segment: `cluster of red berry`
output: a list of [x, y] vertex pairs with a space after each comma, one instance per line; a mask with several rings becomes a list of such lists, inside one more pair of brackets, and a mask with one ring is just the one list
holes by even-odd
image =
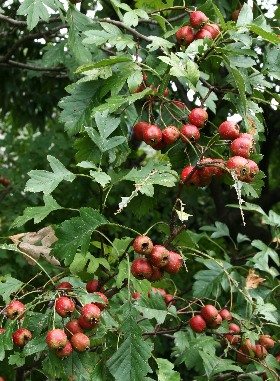
[[[68, 282], [61, 282], [57, 287], [57, 291], [63, 294], [55, 300], [55, 312], [63, 318], [70, 318], [76, 312], [79, 316], [75, 319], [71, 319], [65, 324], [64, 329], [56, 328], [49, 330], [46, 334], [46, 341], [47, 345], [50, 349], [54, 350], [56, 355], [61, 358], [67, 357], [71, 354], [73, 349], [81, 353], [90, 347], [90, 337], [84, 333], [84, 330], [89, 330], [95, 328], [100, 321], [103, 309], [108, 308], [109, 304], [106, 295], [98, 291], [99, 287], [98, 280], [94, 279], [86, 285], [87, 291], [93, 295], [98, 297], [101, 301], [88, 303], [82, 306], [80, 302], [76, 303], [73, 301], [78, 298], [69, 295], [73, 290], [72, 284]], [[23, 318], [26, 310], [26, 306], [18, 300], [14, 300], [5, 308], [6, 317], [13, 320], [19, 320]], [[13, 333], [12, 338], [15, 345], [19, 347], [24, 347], [32, 338], [32, 334], [27, 328], [20, 328]], [[5, 328], [0, 328], [0, 333], [4, 332]]]
[[[216, 38], [220, 33], [220, 27], [216, 24], [212, 24], [208, 23], [209, 19], [203, 12], [199, 11], [195, 11], [190, 13], [190, 26], [184, 26], [179, 29], [176, 33], [176, 39], [179, 44], [183, 46], [187, 46], [193, 42], [194, 40], [207, 38], [212, 39]], [[197, 29], [196, 33], [194, 29]]]
[[[168, 293], [164, 290], [165, 289], [159, 288], [152, 287], [151, 289], [151, 293], [149, 290], [148, 295], [149, 298], [150, 296], [152, 291], [154, 293], [159, 293], [163, 298], [167, 306], [168, 306], [172, 303], [174, 299], [174, 295], [170, 294], [166, 294]], [[142, 294], [138, 292], [134, 292], [133, 295], [133, 299], [138, 299], [141, 295]]]
[[2, 184], [2, 185], [6, 187], [9, 186], [10, 182], [9, 180], [1, 176], [0, 177], [0, 181]]
[[[210, 304], [207, 304], [201, 309], [200, 314], [195, 315], [190, 319], [189, 324], [192, 330], [198, 333], [202, 333], [206, 328], [215, 329], [219, 328], [224, 320], [230, 322], [228, 325], [228, 332], [219, 334], [222, 336], [221, 344], [223, 348], [228, 348], [229, 344], [236, 351], [236, 360], [243, 364], [248, 364], [253, 358], [260, 359], [264, 359], [268, 353], [267, 349], [272, 349], [274, 346], [274, 341], [270, 335], [261, 335], [258, 340], [258, 344], [252, 344], [250, 339], [243, 340], [240, 326], [230, 321], [233, 319], [231, 313], [225, 308], [220, 311], [218, 311], [216, 307]], [[280, 362], [280, 353], [274, 357]]]
[[140, 280], [147, 279], [150, 281], [156, 281], [162, 278], [165, 272], [173, 274], [178, 272], [183, 262], [181, 255], [175, 252], [170, 251], [161, 245], [154, 245], [151, 239], [147, 236], [137, 236], [134, 241], [133, 246], [136, 253], [147, 256], [148, 257], [140, 257], [135, 259], [132, 263], [131, 268], [131, 272], [135, 278]]

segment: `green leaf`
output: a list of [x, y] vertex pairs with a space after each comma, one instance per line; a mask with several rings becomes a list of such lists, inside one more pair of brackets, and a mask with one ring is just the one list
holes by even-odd
[[239, 94], [243, 105], [243, 113], [246, 114], [247, 110], [247, 102], [245, 90], [245, 83], [243, 78], [238, 69], [231, 67], [230, 70], [233, 76], [235, 82], [238, 89]]
[[158, 49], [163, 49], [167, 51], [174, 46], [174, 43], [172, 43], [169, 41], [160, 37], [154, 36], [149, 36], [152, 42], [151, 43], [147, 45], [147, 47], [150, 51], [154, 51]]
[[236, 25], [242, 27], [246, 26], [249, 24], [253, 21], [253, 12], [251, 7], [246, 3], [244, 3], [239, 14]]
[[24, 358], [20, 352], [17, 353], [11, 354], [8, 361], [10, 365], [17, 365], [15, 366], [20, 367], [24, 365], [25, 363], [25, 356]]
[[63, 209], [56, 201], [51, 195], [44, 195], [43, 198], [45, 205], [43, 206], [31, 207], [27, 207], [24, 211], [23, 215], [16, 218], [16, 219], [11, 226], [11, 228], [23, 226], [28, 220], [34, 219], [34, 223], [36, 224], [40, 222], [48, 216], [51, 212], [56, 210]]
[[22, 286], [23, 284], [24, 283], [10, 276], [6, 276], [8, 277], [2, 277], [2, 279], [0, 281], [0, 294], [2, 298], [6, 304], [10, 302], [10, 295], [17, 292]]
[[162, 296], [159, 292], [155, 293], [151, 291], [149, 297], [143, 296], [143, 295], [135, 301], [135, 308], [141, 312], [145, 318], [150, 319], [151, 319], [155, 318], [158, 324], [163, 324], [167, 315], [168, 311], [167, 310], [166, 304]]
[[278, 324], [277, 317], [277, 309], [273, 304], [269, 303], [265, 303], [261, 297], [257, 296], [256, 299], [256, 306], [254, 312], [257, 315], [266, 321], [268, 321]]
[[272, 210], [270, 210], [268, 215], [267, 217], [264, 213], [263, 221], [267, 224], [275, 227], [278, 228], [280, 227], [280, 215], [276, 213]]
[[53, 171], [53, 172], [42, 170], [31, 170], [28, 174], [31, 178], [27, 182], [25, 187], [25, 191], [34, 192], [40, 192], [42, 191], [45, 195], [49, 195], [63, 180], [71, 182], [75, 179], [76, 176], [65, 168], [63, 164], [56, 158], [48, 154], [47, 158]]
[[116, 381], [142, 381], [148, 372], [151, 372], [151, 368], [148, 364], [148, 359], [150, 358], [152, 349], [144, 339], [143, 341], [141, 328], [139, 326], [136, 322], [135, 318], [132, 314], [130, 305], [129, 311], [122, 325], [124, 332], [124, 340], [123, 342], [107, 363], [109, 370], [114, 377]]
[[253, 240], [251, 243], [252, 246], [260, 250], [259, 251], [258, 253], [254, 255], [255, 256], [249, 260], [254, 263], [255, 263], [254, 267], [267, 272], [271, 274], [271, 275], [274, 274], [275, 269], [272, 268], [274, 267], [269, 266], [269, 257], [278, 267], [280, 266], [280, 262], [278, 253], [274, 250], [266, 245], [265, 243], [260, 240]]
[[80, 74], [86, 71], [88, 71], [96, 68], [100, 68], [113, 65], [118, 63], [127, 62], [133, 62], [131, 58], [129, 57], [119, 56], [115, 56], [107, 59], [104, 59], [100, 61], [89, 64], [83, 65], [79, 67], [78, 68], [75, 73], [76, 74]]
[[58, 239], [53, 250], [51, 254], [58, 258], [64, 259], [65, 264], [68, 265], [72, 262], [78, 248], [81, 247], [81, 252], [84, 256], [88, 249], [90, 242], [91, 236], [94, 230], [100, 225], [108, 223], [104, 216], [97, 211], [91, 208], [80, 208], [80, 217], [75, 217], [60, 224], [56, 230], [56, 235]]
[[90, 175], [94, 178], [94, 180], [98, 183], [104, 188], [107, 184], [111, 182], [111, 177], [104, 172], [92, 171], [90, 171]]
[[202, 349], [199, 353], [202, 359], [207, 376], [212, 376], [215, 374], [221, 373], [226, 371], [243, 372], [242, 368], [236, 365], [234, 361], [229, 359], [223, 359], [216, 356], [215, 353], [206, 351]]
[[156, 360], [159, 368], [158, 375], [158, 381], [180, 381], [180, 374], [176, 371], [173, 370], [174, 366], [175, 365], [166, 359], [161, 358], [157, 358]]
[[28, 29], [31, 30], [37, 25], [40, 19], [47, 21], [49, 20], [49, 14], [46, 5], [48, 5], [46, 0], [24, 0], [20, 6], [17, 12], [18, 15], [27, 15], [27, 21]]
[[256, 25], [248, 25], [248, 28], [253, 32], [259, 36], [263, 39], [270, 42], [270, 43], [278, 45], [280, 44], [280, 40], [279, 39], [275, 33], [265, 31], [265, 30], [260, 27]]
[[200, 228], [200, 230], [205, 231], [211, 231], [215, 232], [211, 235], [211, 238], [216, 238], [225, 237], [230, 237], [230, 233], [228, 228], [227, 225], [218, 221], [215, 222], [215, 227], [213, 226], [205, 226]]
[[47, 348], [46, 339], [46, 335], [44, 334], [41, 335], [36, 337], [31, 338], [33, 339], [29, 341], [24, 348], [22, 354], [25, 356], [27, 356], [38, 353], [46, 349]]

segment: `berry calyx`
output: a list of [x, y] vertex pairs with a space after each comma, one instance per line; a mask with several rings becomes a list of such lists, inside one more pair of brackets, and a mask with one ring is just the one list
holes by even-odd
[[[90, 322], [86, 321], [82, 315], [80, 315], [78, 319], [78, 322], [80, 326], [84, 329], [92, 329], [96, 327], [98, 323], [99, 322]], [[83, 333], [82, 331], [81, 333]]]
[[160, 142], [161, 142], [162, 138], [162, 134], [161, 130], [158, 126], [154, 125], [148, 125], [143, 132], [143, 139], [145, 143], [153, 147], [154, 146]]
[[25, 328], [21, 328], [19, 329], [13, 333], [12, 337], [14, 344], [20, 347], [24, 347], [32, 338], [32, 334], [30, 331]]
[[8, 305], [6, 310], [6, 314], [9, 319], [14, 320], [18, 318], [18, 317], [22, 318], [26, 309], [25, 305], [19, 301], [18, 300], [14, 300]]
[[195, 315], [195, 316], [191, 318], [189, 323], [192, 330], [198, 333], [201, 333], [206, 327], [206, 322], [202, 316], [200, 315]]
[[54, 349], [56, 350], [61, 349], [65, 347], [67, 341], [67, 337], [65, 333], [62, 329], [53, 329], [48, 332], [46, 336], [46, 342], [48, 346], [50, 349]]
[[139, 254], [145, 255], [149, 255], [151, 252], [153, 248], [153, 243], [151, 239], [147, 236], [143, 236], [143, 235], [141, 236], [137, 236], [134, 241], [133, 243], [133, 247], [135, 251]]
[[155, 245], [153, 248], [153, 249], [148, 258], [151, 264], [156, 267], [162, 267], [166, 266], [169, 261], [169, 252], [164, 246], [160, 245]]
[[190, 13], [190, 24], [193, 28], [197, 29], [201, 29], [208, 21], [209, 20], [207, 16], [203, 12], [199, 11], [195, 11]]
[[83, 352], [88, 349], [90, 348], [90, 341], [89, 337], [82, 333], [77, 333], [73, 335], [71, 339], [71, 344], [74, 350], [75, 350], [78, 352]]
[[62, 317], [65, 318], [71, 316], [75, 309], [75, 304], [70, 298], [62, 296], [63, 297], [60, 297], [56, 300], [55, 307], [56, 312]]
[[193, 42], [195, 38], [195, 34], [193, 28], [192, 28], [189, 26], [183, 26], [185, 27], [181, 27], [176, 33], [175, 36], [178, 43], [183, 46], [187, 46], [192, 42]]
[[131, 268], [131, 272], [133, 276], [137, 279], [141, 280], [145, 279], [149, 279], [152, 275], [153, 271], [153, 269], [152, 265], [147, 258], [136, 258], [132, 263]]
[[69, 340], [67, 340], [65, 347], [61, 349], [55, 351], [56, 356], [60, 358], [66, 358], [70, 356], [73, 350], [72, 351], [72, 346]]
[[191, 124], [196, 126], [199, 128], [203, 128], [206, 123], [208, 119], [208, 113], [202, 108], [195, 108], [191, 110], [191, 111], [188, 118]]

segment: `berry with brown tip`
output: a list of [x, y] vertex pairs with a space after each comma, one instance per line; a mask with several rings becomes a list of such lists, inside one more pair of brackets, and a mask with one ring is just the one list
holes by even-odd
[[71, 339], [71, 344], [75, 351], [76, 350], [78, 352], [83, 352], [88, 349], [90, 348], [90, 341], [89, 337], [82, 333], [77, 333], [73, 335]]
[[259, 168], [257, 164], [252, 160], [248, 159], [247, 162], [248, 171], [247, 175], [243, 181], [248, 183], [252, 182], [258, 173], [259, 172]]
[[20, 347], [24, 347], [32, 338], [32, 334], [30, 331], [25, 328], [21, 328], [19, 329], [13, 333], [12, 337], [14, 344]]
[[55, 351], [56, 356], [60, 358], [66, 358], [70, 356], [73, 350], [72, 351], [72, 346], [69, 340], [67, 340], [65, 347], [61, 349]]
[[46, 342], [48, 346], [50, 349], [54, 349], [56, 350], [61, 349], [65, 347], [67, 341], [67, 337], [65, 333], [62, 329], [53, 329], [48, 332], [46, 336]]
[[199, 128], [203, 128], [206, 123], [208, 119], [208, 114], [205, 109], [198, 107], [200, 108], [196, 108], [192, 109], [190, 113], [188, 118], [191, 124], [196, 126]]
[[252, 141], [246, 138], [238, 137], [231, 143], [230, 148], [231, 153], [236, 156], [240, 156], [248, 159], [250, 156], [254, 151], [254, 149]]
[[142, 141], [143, 139], [143, 133], [145, 129], [149, 126], [149, 123], [142, 121], [141, 121], [134, 125], [133, 130], [134, 135], [137, 140]]
[[149, 279], [152, 275], [153, 271], [153, 267], [152, 265], [147, 258], [136, 258], [132, 263], [131, 268], [131, 272], [133, 276], [137, 279], [141, 280], [145, 279]]
[[90, 322], [86, 321], [82, 315], [80, 315], [78, 319], [78, 322], [80, 326], [84, 329], [92, 329], [96, 327], [98, 323], [99, 322]]
[[55, 307], [56, 312], [62, 317], [65, 318], [71, 316], [75, 309], [75, 304], [70, 298], [66, 297], [62, 296], [64, 297], [60, 297], [56, 300]]
[[65, 332], [68, 337], [71, 338], [73, 334], [78, 333], [82, 333], [84, 332], [77, 319], [74, 319], [66, 323], [65, 328]]
[[94, 303], [100, 310], [101, 311], [108, 308], [109, 304], [108, 297], [107, 299], [106, 295], [100, 292], [94, 292], [93, 295], [98, 295], [102, 300], [103, 301], [95, 302]]
[[175, 126], [169, 126], [162, 130], [162, 139], [165, 144], [171, 144], [175, 142], [176, 142], [180, 135], [180, 133], [179, 129]]
[[139, 254], [145, 255], [149, 255], [151, 252], [153, 248], [153, 243], [151, 239], [147, 236], [141, 235], [143, 236], [137, 236], [135, 239], [133, 243], [133, 247], [135, 251]]
[[219, 25], [215, 24], [208, 24], [204, 26], [203, 29], [209, 31], [211, 34], [213, 39], [217, 37], [220, 33], [220, 29]]
[[148, 258], [151, 264], [156, 267], [162, 267], [166, 266], [169, 261], [169, 252], [164, 246], [160, 245], [155, 245], [153, 248], [153, 249]]
[[189, 26], [183, 26], [176, 32], [175, 36], [178, 43], [183, 46], [187, 46], [192, 42], [193, 42], [195, 38], [195, 34], [193, 28], [192, 28]]
[[188, 166], [183, 169], [181, 174], [181, 178], [185, 185], [198, 186], [200, 186], [200, 181], [199, 172], [196, 168], [196, 170], [193, 169], [196, 167], [192, 166]]
[[195, 11], [190, 13], [190, 24], [193, 28], [198, 29], [200, 29], [208, 22], [209, 18], [201, 11]]
[[22, 318], [26, 309], [25, 305], [19, 301], [18, 300], [14, 300], [7, 306], [6, 313], [7, 317], [12, 320], [17, 319], [18, 317]]
[[193, 144], [194, 143], [198, 140], [200, 139], [200, 133], [198, 127], [194, 125], [190, 124], [185, 124], [187, 125], [183, 125], [180, 131], [181, 135], [181, 140], [185, 143], [189, 143]]
[[153, 147], [154, 146], [161, 142], [162, 138], [162, 132], [160, 128], [158, 126], [154, 125], [148, 125], [143, 132], [143, 139], [145, 143]]
[[92, 303], [88, 303], [83, 306], [80, 312], [81, 312], [81, 316], [87, 321], [91, 323], [95, 323], [100, 321], [101, 316], [101, 312], [99, 307], [96, 304]]
[[192, 330], [198, 333], [201, 333], [206, 327], [206, 322], [202, 316], [200, 315], [195, 315], [195, 316], [191, 318], [189, 323]]
[[227, 169], [232, 170], [234, 170], [234, 172], [236, 175], [238, 180], [243, 181], [247, 178], [249, 172], [248, 161], [244, 157], [238, 156], [233, 156], [227, 161], [226, 165]]
[[201, 316], [205, 319], [207, 323], [210, 322], [211, 322], [216, 319], [219, 313], [216, 307], [212, 305], [208, 304], [203, 307], [201, 311]]
[[172, 251], [169, 251], [169, 259], [168, 263], [164, 266], [164, 271], [170, 274], [174, 274], [178, 272], [180, 269], [183, 263], [183, 260], [180, 254], [177, 253]]
[[240, 133], [239, 134], [240, 129], [239, 125], [235, 122], [231, 121], [225, 121], [221, 123], [218, 128], [218, 132], [221, 138], [221, 139], [228, 140], [233, 140], [239, 137]]

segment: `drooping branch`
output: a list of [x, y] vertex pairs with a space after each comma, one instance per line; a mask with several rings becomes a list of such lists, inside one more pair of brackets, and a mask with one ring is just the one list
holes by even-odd
[[[0, 14], [0, 20], [7, 22], [18, 27], [25, 27], [28, 25], [26, 21], [17, 20], [7, 16]], [[38, 26], [39, 25], [51, 23], [62, 21], [60, 17], [53, 17], [48, 20], [49, 21], [41, 20], [38, 22]]]

